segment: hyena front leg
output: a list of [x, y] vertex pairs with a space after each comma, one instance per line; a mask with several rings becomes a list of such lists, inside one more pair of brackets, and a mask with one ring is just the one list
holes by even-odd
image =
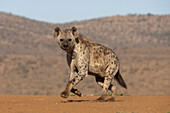
[[[80, 97], [81, 97], [82, 93], [77, 89], [72, 88], [71, 91], [71, 92]], [[76, 72], [72, 72], [75, 74], [73, 75], [71, 74], [69, 78], [69, 81], [73, 81], [71, 80], [77, 75], [79, 74]]]
[[69, 81], [66, 88], [61, 94], [60, 96], [64, 98], [67, 98], [69, 96], [71, 89], [72, 91], [75, 89], [72, 90], [72, 88], [76, 85], [82, 80], [83, 80], [83, 77], [84, 79], [86, 75], [87, 77], [88, 71], [84, 69], [86, 68], [88, 67], [86, 65], [85, 68], [82, 66], [82, 69], [84, 70], [80, 70], [76, 76], [70, 81], [69, 79]]
[[[66, 98], [68, 97], [70, 93], [70, 89], [71, 89], [71, 92], [75, 94], [76, 94], [76, 95], [81, 97], [82, 93], [77, 89], [72, 88], [72, 89], [69, 87], [71, 87], [69, 83], [68, 83], [65, 90], [60, 94], [61, 97]], [[70, 81], [70, 80], [69, 79], [69, 81]]]
[[[60, 94], [61, 97], [66, 98], [69, 96], [70, 92], [70, 84], [67, 84], [67, 86], [65, 90]], [[82, 93], [77, 89], [72, 88], [71, 91], [72, 93], [76, 94], [76, 95], [81, 97]]]
[[[67, 62], [71, 70], [71, 73], [69, 77], [69, 81], [71, 81], [77, 74], [78, 73], [74, 70], [76, 70], [74, 66], [74, 62], [73, 60], [71, 64], [71, 61], [72, 59], [70, 55], [68, 53], [67, 56]], [[80, 96], [83, 94], [77, 89], [72, 88], [71, 91], [73, 93], [79, 96]], [[69, 89], [66, 88], [65, 90], [67, 91], [63, 91], [63, 92], [67, 92], [63, 95], [61, 92], [61, 96], [65, 98], [69, 97], [67, 96], [69, 95], [65, 95], [69, 93], [67, 90]]]
[[73, 59], [72, 63], [71, 60], [69, 56], [67, 54], [67, 61], [69, 66], [71, 70], [71, 74], [70, 74], [68, 83], [65, 90], [60, 94], [61, 97], [66, 98], [69, 96], [70, 92], [70, 91], [75, 94], [79, 96], [83, 95], [82, 94], [78, 89], [71, 88], [72, 86], [70, 83], [70, 81], [74, 81], [73, 80], [77, 75], [78, 77], [78, 71], [75, 67], [74, 65], [75, 61]]

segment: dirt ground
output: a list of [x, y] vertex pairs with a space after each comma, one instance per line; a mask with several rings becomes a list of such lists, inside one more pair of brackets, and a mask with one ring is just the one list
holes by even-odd
[[107, 101], [101, 102], [95, 100], [99, 97], [97, 96], [82, 96], [84, 97], [71, 96], [67, 99], [64, 99], [58, 96], [29, 96], [9, 95], [1, 95], [0, 98], [0, 113], [169, 113], [170, 111], [170, 96], [118, 96], [115, 101]]

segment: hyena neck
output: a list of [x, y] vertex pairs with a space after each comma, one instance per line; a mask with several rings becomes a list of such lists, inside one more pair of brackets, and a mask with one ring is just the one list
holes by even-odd
[[72, 55], [74, 48], [69, 48], [71, 49], [65, 50], [67, 53], [67, 54]]

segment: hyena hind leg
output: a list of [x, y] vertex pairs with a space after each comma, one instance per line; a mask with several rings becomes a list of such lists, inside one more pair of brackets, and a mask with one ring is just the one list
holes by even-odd
[[[109, 89], [111, 90], [112, 94], [111, 98], [109, 100], [115, 100], [115, 98], [117, 94], [117, 89], [116, 86], [114, 86], [112, 84], [109, 86], [110, 88]], [[112, 85], [112, 86], [111, 85]], [[111, 87], [110, 86], [111, 86]]]
[[[117, 92], [116, 86], [114, 86], [111, 84], [110, 83], [108, 90], [110, 90], [112, 94], [112, 97], [108, 100], [114, 100], [116, 96]], [[104, 78], [100, 77], [97, 76], [96, 78], [96, 82], [103, 88], [104, 84]]]

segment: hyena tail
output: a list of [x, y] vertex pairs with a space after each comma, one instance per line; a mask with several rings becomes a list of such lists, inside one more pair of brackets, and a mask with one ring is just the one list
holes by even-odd
[[118, 71], [114, 78], [121, 86], [127, 89], [127, 86], [122, 77], [119, 71], [118, 69]]

